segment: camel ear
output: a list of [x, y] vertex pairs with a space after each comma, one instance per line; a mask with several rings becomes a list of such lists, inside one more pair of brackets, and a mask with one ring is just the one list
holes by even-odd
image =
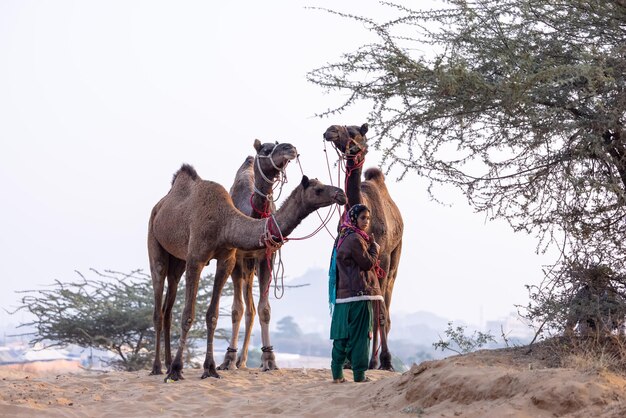
[[361, 126], [359, 131], [362, 136], [364, 136], [368, 131], [368, 124], [366, 123]]
[[259, 152], [262, 146], [262, 144], [260, 140], [259, 139], [255, 139], [254, 143], [254, 147], [257, 152]]
[[301, 183], [304, 189], [308, 188], [309, 186], [309, 178], [305, 175], [303, 175]]

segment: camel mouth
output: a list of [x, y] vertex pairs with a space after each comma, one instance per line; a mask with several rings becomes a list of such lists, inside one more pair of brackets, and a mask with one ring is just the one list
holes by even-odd
[[343, 135], [341, 134], [344, 129], [343, 127], [337, 125], [333, 125], [327, 129], [323, 135], [324, 140], [331, 142], [343, 152], [345, 152], [345, 146], [347, 142], [345, 138], [346, 137], [345, 132]]
[[288, 154], [284, 155], [286, 156], [284, 157], [290, 161], [295, 159], [298, 158], [299, 155], [296, 148], [292, 146], [293, 147], [289, 150]]
[[340, 205], [345, 205], [347, 202], [347, 197], [343, 190], [340, 189], [339, 188], [334, 197], [335, 203], [336, 203]]
[[275, 163], [278, 168], [284, 169], [289, 162], [297, 158], [299, 154], [298, 153], [296, 147], [290, 144], [286, 143], [282, 143], [277, 145], [275, 150], [272, 152], [278, 153], [279, 157]]

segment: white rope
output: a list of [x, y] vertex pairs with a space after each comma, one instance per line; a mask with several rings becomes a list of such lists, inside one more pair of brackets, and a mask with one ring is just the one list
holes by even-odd
[[[287, 166], [291, 160], [287, 160], [283, 168], [279, 168], [275, 163], [273, 159], [273, 153], [279, 144], [276, 144], [268, 156], [258, 155], [255, 158], [259, 173], [263, 179], [263, 180], [272, 185], [272, 189], [270, 193], [266, 194], [262, 193], [254, 184], [254, 192], [265, 198], [267, 200], [276, 203], [281, 196], [284, 184], [288, 182], [286, 171]], [[271, 164], [278, 172], [278, 179], [271, 179], [266, 176], [261, 167], [260, 162], [260, 158], [269, 158]], [[273, 199], [274, 192], [278, 187], [279, 189], [278, 195]]]
[[[273, 252], [279, 249], [284, 244], [285, 240], [283, 236], [279, 226], [275, 218], [274, 214], [271, 214], [266, 220], [263, 234], [262, 239], [265, 244], [265, 246]], [[278, 231], [278, 235], [279, 241], [275, 240], [270, 230], [270, 221], [273, 221]]]
[[[274, 295], [276, 299], [281, 299], [284, 295], [284, 276], [285, 270], [284, 265], [282, 259], [282, 255], [280, 247], [278, 250], [278, 261], [276, 269], [274, 269], [274, 264], [272, 267], [272, 272], [274, 279]], [[281, 292], [279, 297], [278, 293], [278, 282], [279, 272], [280, 274], [280, 286]]]

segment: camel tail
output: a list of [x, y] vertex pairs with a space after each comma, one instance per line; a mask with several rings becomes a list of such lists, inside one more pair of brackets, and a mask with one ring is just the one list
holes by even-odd
[[380, 169], [375, 167], [370, 167], [372, 168], [369, 168], [365, 171], [364, 176], [365, 180], [369, 181], [373, 181], [380, 184], [384, 184], [385, 182], [385, 178], [383, 173]]
[[172, 181], [172, 185], [174, 185], [174, 183], [179, 175], [184, 174], [191, 178], [194, 181], [199, 179], [199, 176], [196, 171], [191, 165], [184, 163], [181, 167], [173, 176]]

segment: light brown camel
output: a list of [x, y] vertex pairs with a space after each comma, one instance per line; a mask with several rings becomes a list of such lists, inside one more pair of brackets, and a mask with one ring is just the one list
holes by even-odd
[[[383, 173], [377, 168], [370, 168], [364, 173], [365, 181], [361, 182], [361, 174], [367, 147], [366, 134], [368, 130], [368, 124], [360, 126], [344, 126], [334, 125], [328, 128], [324, 134], [324, 139], [332, 142], [337, 149], [343, 154], [346, 161], [346, 180], [345, 189], [348, 200], [348, 208], [357, 203], [365, 204], [370, 210], [371, 214], [370, 231], [380, 246], [379, 256], [380, 266], [386, 274], [381, 280], [380, 284], [385, 302], [384, 306], [378, 302], [374, 302], [374, 312], [379, 318], [375, 318], [372, 355], [369, 365], [370, 369], [378, 367], [377, 351], [378, 347], [378, 327], [382, 325], [380, 355], [380, 369], [393, 370], [387, 339], [391, 324], [390, 315], [390, 306], [402, 248], [403, 224], [401, 213], [389, 194], [385, 182]], [[382, 316], [384, 321], [378, 320]]]
[[[336, 203], [345, 205], [347, 198], [341, 189], [323, 184], [317, 180], [303, 176], [301, 181], [274, 216], [266, 219], [252, 219], [236, 209], [228, 192], [220, 185], [212, 181], [202, 180], [191, 166], [184, 164], [174, 176], [171, 189], [153, 208], [149, 222], [148, 239], [148, 248], [155, 299], [154, 316], [156, 329], [171, 307], [174, 291], [184, 270], [186, 275], [185, 302], [181, 322], [181, 336], [177, 352], [168, 369], [166, 381], [182, 379], [183, 359], [187, 336], [193, 321], [197, 288], [201, 272], [211, 259], [222, 260], [215, 274], [214, 286], [207, 314], [207, 349], [202, 378], [218, 376], [213, 358], [213, 339], [219, 311], [219, 299], [225, 282], [234, 268], [236, 249], [249, 250], [263, 249], [271, 243], [281, 243], [307, 215], [318, 209]], [[163, 312], [162, 295], [166, 277], [168, 281], [168, 297]], [[156, 355], [152, 373], [160, 372], [160, 358]]]
[[[259, 289], [268, 289], [271, 281], [271, 267], [274, 262], [274, 253], [266, 254], [265, 250], [247, 251], [237, 250], [235, 267], [231, 275], [234, 286], [234, 296], [232, 308], [232, 331], [230, 343], [225, 354], [223, 362], [217, 370], [226, 370], [246, 367], [248, 350], [254, 318], [256, 313], [253, 295], [253, 284], [255, 269], [259, 277]], [[247, 215], [258, 219], [268, 216], [275, 211], [273, 190], [280, 177], [285, 177], [284, 171], [289, 160], [297, 157], [296, 148], [289, 144], [262, 144], [257, 139], [253, 145], [257, 153], [254, 158], [248, 157], [237, 172], [230, 193], [236, 208]], [[264, 371], [276, 369], [277, 367], [270, 339], [269, 328], [271, 310], [269, 302], [269, 292], [261, 291], [259, 298], [258, 307], [262, 336], [262, 360], [261, 367]], [[245, 333], [241, 352], [237, 358], [237, 349], [240, 325], [244, 312], [244, 300], [245, 302]], [[270, 158], [275, 158], [280, 155], [285, 164], [274, 164]]]
[[[266, 183], [272, 182], [286, 167], [289, 162], [297, 157], [297, 150], [290, 144], [266, 143], [262, 145], [259, 140], [255, 140], [254, 145], [258, 158], [249, 157], [244, 164], [250, 165], [254, 160], [256, 169], [260, 172], [260, 177], [267, 179]], [[156, 336], [155, 360], [153, 366], [152, 374], [162, 374], [162, 370], [160, 358], [160, 345], [161, 331], [163, 329], [165, 365], [168, 370], [172, 362], [171, 355], [171, 328], [172, 310], [177, 291], [177, 286], [168, 286], [165, 303], [160, 311], [155, 309], [161, 302], [163, 289], [158, 290], [155, 286], [155, 305], [154, 320]], [[172, 275], [172, 279], [168, 279], [168, 284], [174, 283], [178, 284], [181, 276], [185, 269], [185, 263], [172, 257], [170, 261], [168, 274]], [[245, 207], [250, 208], [250, 193], [246, 201], [234, 201], [236, 207], [246, 214], [252, 210]], [[241, 293], [241, 282], [235, 282], [235, 300]], [[268, 190], [266, 185], [261, 185], [258, 192], [268, 194], [272, 187]], [[247, 274], [254, 275], [254, 269], [252, 268]], [[249, 298], [253, 297], [251, 288]]]

